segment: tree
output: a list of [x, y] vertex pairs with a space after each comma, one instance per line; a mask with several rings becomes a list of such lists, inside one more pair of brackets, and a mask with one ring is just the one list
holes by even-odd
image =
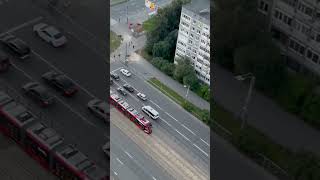
[[192, 72], [187, 74], [187, 75], [183, 77], [183, 84], [188, 85], [189, 85], [191, 90], [196, 90], [199, 86], [199, 80], [195, 73], [194, 74], [194, 70], [192, 68]]
[[181, 83], [183, 83], [183, 78], [189, 74], [194, 73], [194, 70], [190, 63], [190, 60], [188, 58], [184, 58], [182, 59], [177, 59], [176, 62], [177, 62], [176, 67], [174, 73], [174, 79], [175, 79]]
[[269, 34], [263, 33], [255, 41], [248, 45], [240, 48], [236, 49], [234, 57], [235, 69], [236, 72], [242, 74], [250, 72], [254, 74], [256, 78], [256, 87], [269, 93], [274, 96], [277, 93], [280, 86], [285, 79], [285, 64], [284, 60], [281, 55], [279, 50], [273, 43]]
[[152, 52], [154, 58], [155, 57], [161, 57], [165, 59], [169, 59], [170, 57], [170, 45], [168, 41], [162, 41], [158, 42], [154, 44]]

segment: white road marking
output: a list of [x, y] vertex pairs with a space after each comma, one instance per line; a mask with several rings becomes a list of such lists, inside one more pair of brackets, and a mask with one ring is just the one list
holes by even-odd
[[153, 180], [158, 180], [153, 176], [152, 176]]
[[34, 23], [41, 20], [42, 19], [44, 18], [41, 16], [38, 17], [33, 19], [17, 26], [12, 28], [11, 28], [5, 32], [1, 33], [0, 36], [3, 36], [5, 34], [11, 33], [20, 29], [24, 27]]
[[183, 124], [182, 125], [182, 126], [194, 135], [196, 136], [196, 134]]
[[201, 138], [199, 139], [206, 144], [206, 145], [210, 147], [210, 144], [206, 142], [206, 141]]
[[111, 71], [110, 73], [112, 73], [116, 71], [117, 71], [123, 67], [120, 67], [116, 69]]
[[165, 120], [161, 118], [158, 118], [161, 120], [165, 122], [168, 126], [172, 127], [172, 125], [168, 122]]
[[192, 144], [203, 153], [208, 157], [210, 156], [198, 146], [196, 144]]
[[74, 80], [67, 76], [67, 74], [58, 69], [58, 68], [44, 58], [39, 54], [36, 52], [32, 50], [32, 53], [39, 57], [41, 60], [47, 64], [56, 71], [63, 74], [75, 84], [85, 92], [92, 98], [94, 98], [96, 97], [85, 88], [83, 87], [78, 83]]
[[114, 173], [117, 177], [118, 173], [114, 171]]
[[166, 114], [176, 121], [179, 122], [178, 120], [173, 117], [173, 116], [166, 112], [165, 111]]
[[174, 130], [178, 133], [188, 141], [190, 141], [190, 139], [186, 137], [186, 136], [176, 129]]
[[116, 158], [118, 162], [122, 165], [123, 165], [123, 162], [118, 158]]
[[[79, 116], [80, 118], [92, 126], [98, 128], [97, 126], [90, 121], [85, 118], [85, 117], [75, 110], [61, 99], [58, 97], [54, 95], [53, 96], [58, 100], [72, 112]], [[29, 79], [32, 81], [37, 82], [36, 79], [35, 81], [33, 77], [26, 72], [17, 66], [13, 63], [12, 62], [12, 66], [15, 68], [23, 74]]]
[[132, 160], [133, 158], [133, 156], [129, 153], [126, 151], [125, 152]]
[[151, 100], [149, 101], [154, 104], [156, 106], [163, 111], [165, 110], [162, 110], [162, 108]]

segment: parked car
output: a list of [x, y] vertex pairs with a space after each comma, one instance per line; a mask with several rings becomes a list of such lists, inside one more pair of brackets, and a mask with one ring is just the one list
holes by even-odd
[[50, 71], [42, 75], [42, 78], [50, 85], [63, 93], [63, 95], [67, 96], [71, 96], [75, 94], [78, 90], [77, 86], [68, 78], [64, 75], [56, 72], [54, 71]]
[[120, 72], [124, 75], [128, 77], [132, 76], [131, 75], [131, 74], [128, 70], [124, 69], [120, 69]]
[[130, 85], [128, 84], [124, 84], [123, 87], [125, 89], [132, 93], [133, 91], [134, 93], [134, 88]]
[[0, 72], [2, 72], [7, 71], [10, 65], [11, 65], [9, 56], [4, 52], [5, 51], [0, 50]]
[[121, 94], [125, 96], [128, 94], [126, 93], [124, 88], [120, 87], [116, 89], [118, 90], [117, 91]]
[[108, 104], [105, 102], [101, 100], [97, 99], [94, 99], [88, 102], [87, 106], [90, 111], [91, 112], [96, 116], [99, 118], [103, 119], [106, 123], [109, 122], [109, 114], [110, 116], [109, 111]]
[[147, 100], [146, 95], [140, 92], [136, 95], [142, 100], [145, 101]]
[[118, 81], [119, 80], [120, 80], [119, 74], [118, 76], [117, 74], [112, 72], [111, 74], [110, 72], [110, 76], [114, 79]]
[[54, 47], [59, 47], [64, 45], [67, 43], [67, 39], [58, 29], [53, 26], [48, 25], [44, 23], [40, 23], [35, 25], [34, 24], [33, 29], [34, 33], [42, 39], [49, 43]]
[[41, 104], [42, 106], [46, 106], [50, 105], [54, 103], [54, 99], [53, 95], [50, 94], [47, 89], [43, 87], [43, 86], [36, 82], [30, 82], [26, 84], [22, 87], [22, 88], [25, 94]]
[[18, 55], [19, 58], [22, 59], [28, 58], [30, 56], [31, 50], [29, 46], [24, 42], [16, 37], [12, 35], [6, 34], [8, 35], [6, 35], [0, 39], [1, 43], [5, 45], [10, 51], [17, 55]]

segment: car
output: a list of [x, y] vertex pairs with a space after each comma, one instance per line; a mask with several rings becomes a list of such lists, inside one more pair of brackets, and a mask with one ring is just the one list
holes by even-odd
[[118, 81], [119, 79], [120, 81], [120, 78], [118, 74], [112, 72], [111, 74], [110, 72], [110, 76], [114, 79]]
[[29, 57], [31, 52], [31, 50], [29, 46], [24, 42], [16, 37], [12, 35], [6, 34], [8, 35], [3, 36], [0, 40], [2, 44], [14, 53], [21, 59], [25, 59]]
[[154, 109], [150, 106], [143, 106], [142, 109], [142, 111], [148, 115], [150, 117], [155, 120], [158, 118], [159, 118], [159, 113]]
[[64, 75], [60, 73], [58, 73], [54, 71], [50, 71], [42, 75], [42, 79], [44, 79], [46, 83], [47, 83], [50, 85], [63, 93], [63, 95], [68, 96], [73, 96], [78, 90], [77, 86], [67, 77]]
[[132, 76], [131, 75], [131, 74], [128, 70], [124, 69], [120, 69], [120, 72], [124, 75], [128, 77]]
[[89, 101], [87, 105], [89, 111], [99, 118], [103, 119], [104, 121], [104, 122], [108, 123], [109, 121], [109, 116], [110, 116], [109, 112], [109, 108], [107, 103], [106, 102], [99, 99], [94, 99], [90, 101]]
[[55, 99], [54, 96], [49, 93], [47, 89], [38, 83], [36, 82], [30, 82], [23, 85], [22, 89], [26, 95], [30, 97], [41, 104], [43, 106], [48, 106], [54, 103]]
[[132, 93], [133, 91], [134, 93], [134, 88], [130, 85], [128, 84], [124, 84], [123, 87], [125, 89]]
[[48, 43], [49, 43], [54, 47], [59, 47], [64, 45], [67, 43], [67, 39], [58, 29], [53, 26], [44, 23], [40, 23], [33, 26], [33, 30], [35, 34]]
[[118, 90], [117, 91], [121, 94], [125, 96], [128, 94], [126, 93], [124, 88], [120, 87], [116, 89]]
[[0, 72], [4, 72], [8, 70], [8, 69], [11, 64], [9, 56], [4, 52], [5, 51], [0, 50]]
[[142, 100], [145, 101], [147, 100], [146, 95], [140, 92], [136, 95]]
[[106, 155], [109, 160], [110, 156], [110, 141], [108, 142], [102, 146], [102, 149], [105, 155]]

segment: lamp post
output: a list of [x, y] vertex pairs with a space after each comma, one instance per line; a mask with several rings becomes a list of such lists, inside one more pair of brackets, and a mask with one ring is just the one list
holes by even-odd
[[240, 81], [243, 81], [249, 78], [250, 78], [250, 84], [247, 95], [245, 102], [242, 108], [242, 110], [240, 115], [241, 121], [242, 119], [241, 126], [241, 130], [245, 127], [247, 119], [248, 106], [251, 98], [253, 89], [255, 82], [255, 76], [251, 73], [247, 73], [247, 74], [235, 76], [236, 79]]
[[187, 93], [186, 91], [185, 99], [187, 100], [188, 95], [190, 87], [190, 85], [184, 85], [185, 88], [187, 88]]

